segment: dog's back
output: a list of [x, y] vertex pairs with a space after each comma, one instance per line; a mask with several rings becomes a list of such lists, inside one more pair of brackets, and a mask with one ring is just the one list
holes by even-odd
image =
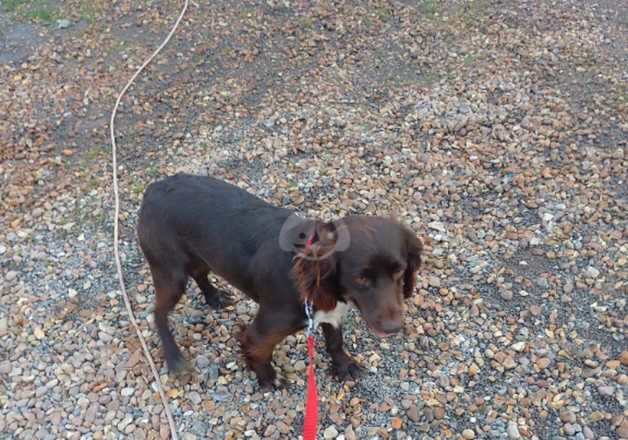
[[208, 176], [178, 174], [150, 184], [145, 193], [139, 216], [137, 232], [141, 246], [150, 263], [160, 264], [183, 263], [187, 267], [202, 263], [244, 291], [250, 281], [247, 276], [251, 259], [264, 241], [277, 238], [282, 224], [291, 212], [275, 207], [236, 186]]

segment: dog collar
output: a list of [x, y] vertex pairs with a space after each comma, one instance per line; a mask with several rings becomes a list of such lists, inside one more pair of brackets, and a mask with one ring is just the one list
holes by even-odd
[[311, 235], [306, 242], [305, 247], [305, 251], [307, 252], [311, 246], [313, 241], [315, 237], [315, 233]]

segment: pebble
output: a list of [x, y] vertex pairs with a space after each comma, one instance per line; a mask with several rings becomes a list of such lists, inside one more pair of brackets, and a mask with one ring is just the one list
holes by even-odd
[[0, 244], [0, 255], [1, 255], [5, 253], [6, 253], [7, 248], [3, 245]]
[[563, 428], [565, 432], [567, 435], [571, 436], [575, 435], [576, 431], [576, 429], [574, 425], [570, 423], [566, 423]]
[[202, 399], [200, 395], [195, 391], [193, 391], [189, 393], [188, 397], [191, 402], [196, 405], [199, 405], [202, 401]]
[[118, 430], [123, 431], [125, 431], [125, 428], [130, 425], [133, 420], [133, 417], [129, 414], [127, 414], [123, 420], [119, 422], [116, 426], [117, 426]]
[[17, 277], [19, 274], [19, 272], [11, 270], [5, 274], [5, 279], [8, 281], [12, 281], [17, 278]]
[[559, 413], [560, 420], [565, 423], [575, 423], [576, 419], [576, 416], [574, 412], [569, 410], [564, 410]]
[[65, 29], [70, 27], [71, 23], [69, 20], [65, 19], [58, 19], [57, 22], [57, 27], [60, 29]]
[[614, 392], [614, 388], [611, 386], [599, 386], [598, 389], [598, 391], [601, 395], [606, 396], [612, 396]]
[[200, 370], [204, 370], [205, 368], [209, 366], [210, 362], [209, 358], [203, 355], [199, 355], [196, 359], [197, 365]]
[[509, 301], [513, 299], [513, 292], [509, 290], [504, 290], [500, 292], [500, 296], [505, 300]]
[[135, 391], [135, 389], [130, 387], [126, 387], [121, 390], [121, 395], [125, 397], [129, 397], [133, 395]]
[[408, 418], [414, 422], [418, 421], [420, 417], [419, 412], [419, 410], [416, 405], [411, 405], [407, 410], [407, 414]]
[[517, 423], [513, 422], [514, 421], [509, 421], [507, 427], [507, 434], [509, 438], [510, 439], [514, 440], [515, 439], [520, 439], [521, 437], [520, 433], [518, 429]]
[[336, 426], [331, 425], [326, 428], [323, 433], [323, 438], [328, 440], [330, 439], [334, 439], [338, 436], [338, 432], [335, 427]]
[[512, 356], [508, 356], [504, 359], [503, 366], [507, 369], [514, 369], [516, 366], [517, 365], [515, 361]]
[[436, 230], [440, 232], [446, 232], [447, 230], [445, 226], [442, 222], [434, 221], [427, 224], [428, 228]]
[[474, 430], [470, 429], [464, 429], [462, 433], [463, 438], [467, 440], [470, 440], [475, 438], [475, 434]]
[[525, 341], [521, 341], [512, 345], [512, 347], [515, 351], [520, 352], [522, 352], [526, 346], [526, 342]]

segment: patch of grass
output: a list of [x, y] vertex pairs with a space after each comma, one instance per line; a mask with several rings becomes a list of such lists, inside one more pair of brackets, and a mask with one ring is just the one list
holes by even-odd
[[2, 0], [0, 3], [3, 9], [4, 9], [9, 12], [13, 12], [17, 10], [21, 5], [28, 2], [28, 0]]
[[94, 178], [89, 178], [85, 183], [85, 187], [88, 192], [92, 190], [96, 189], [100, 187], [100, 183], [98, 179]]
[[307, 17], [302, 20], [301, 20], [300, 24], [301, 28], [305, 30], [310, 31], [313, 29], [314, 29], [314, 24], [312, 20], [308, 17]]
[[82, 20], [92, 25], [103, 12], [104, 0], [81, 0], [61, 2], [49, 0], [0, 0], [1, 8], [14, 16], [18, 20], [43, 24], [52, 24], [57, 18], [64, 17]]
[[474, 58], [473, 54], [467, 53], [463, 58], [463, 65], [466, 67], [471, 67], [474, 63], [475, 65], [475, 56]]
[[2, 0], [2, 8], [8, 12], [14, 14], [17, 18], [25, 21], [41, 23], [42, 24], [50, 24], [58, 17], [58, 12], [53, 5], [49, 4], [47, 0]]
[[434, 15], [435, 14], [439, 11], [439, 5], [438, 1], [434, 0], [425, 0], [421, 2], [420, 7], [426, 14]]
[[389, 10], [386, 6], [382, 6], [378, 8], [377, 14], [380, 20], [386, 22], [390, 20], [391, 18], [391, 14]]
[[145, 184], [142, 182], [137, 182], [133, 184], [130, 189], [133, 194], [140, 194], [144, 192], [145, 188]]
[[54, 12], [50, 10], [44, 5], [39, 5], [29, 9], [26, 14], [26, 18], [32, 21], [40, 22], [41, 23], [48, 24], [52, 23], [55, 17]]
[[80, 10], [79, 15], [80, 19], [90, 24], [94, 23], [97, 17], [102, 14], [103, 10], [99, 2], [91, 0], [81, 2]]
[[468, 23], [478, 21], [489, 16], [490, 5], [488, 0], [470, 0], [472, 1], [465, 2], [451, 11], [452, 15], [457, 17]]

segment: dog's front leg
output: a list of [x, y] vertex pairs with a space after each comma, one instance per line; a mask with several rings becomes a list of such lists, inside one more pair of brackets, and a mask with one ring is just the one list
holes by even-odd
[[360, 376], [363, 370], [359, 363], [346, 352], [343, 347], [343, 341], [342, 326], [336, 327], [328, 323], [321, 323], [326, 343], [326, 348], [332, 359], [332, 368], [333, 374], [341, 380], [345, 380], [349, 378], [355, 379]]
[[290, 320], [285, 319], [285, 315], [278, 318], [275, 313], [266, 311], [261, 308], [250, 326], [246, 329], [241, 338], [241, 343], [243, 352], [248, 365], [255, 373], [259, 383], [262, 388], [274, 388], [278, 386], [275, 382], [276, 376], [276, 372], [271, 364], [273, 351], [276, 345], [284, 339], [285, 337], [294, 332], [293, 326], [285, 326]]

